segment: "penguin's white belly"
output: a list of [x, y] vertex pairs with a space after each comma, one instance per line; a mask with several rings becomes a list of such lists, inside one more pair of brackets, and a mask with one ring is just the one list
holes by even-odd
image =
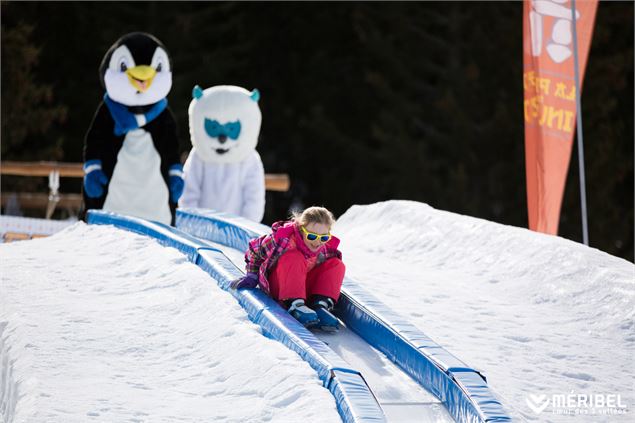
[[151, 136], [148, 132], [142, 129], [137, 129], [127, 133], [117, 158], [108, 190], [108, 194], [103, 207], [106, 210], [161, 222], [169, 225], [171, 221], [171, 214], [169, 206], [169, 192], [161, 173], [161, 159], [153, 144]]

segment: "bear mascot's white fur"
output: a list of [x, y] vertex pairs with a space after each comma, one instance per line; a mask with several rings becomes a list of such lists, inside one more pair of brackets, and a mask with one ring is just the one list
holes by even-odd
[[265, 183], [264, 168], [260, 157], [256, 149], [262, 118], [258, 102], [260, 96], [258, 90], [249, 91], [237, 86], [215, 86], [202, 90], [198, 85], [193, 88], [193, 98], [188, 109], [191, 141], [193, 146], [184, 166], [185, 180], [185, 187], [178, 206], [182, 208], [207, 208], [238, 215], [259, 223], [264, 216], [265, 196]]

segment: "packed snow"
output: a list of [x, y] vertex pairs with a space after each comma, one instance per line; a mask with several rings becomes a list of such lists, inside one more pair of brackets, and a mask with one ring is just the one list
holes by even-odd
[[[0, 414], [7, 422], [162, 421], [340, 421], [334, 400], [308, 365], [284, 346], [261, 335], [231, 296], [218, 288], [214, 280], [173, 248], [164, 248], [151, 239], [107, 226], [92, 226], [79, 222], [51, 237], [0, 245], [2, 280], [0, 287], [0, 356], [2, 368]], [[483, 371], [492, 387], [515, 416], [537, 421], [572, 422], [629, 421], [633, 419], [635, 268], [632, 263], [564, 239], [442, 211], [411, 201], [391, 201], [364, 206], [352, 206], [337, 222], [333, 231], [340, 238], [348, 275], [466, 363]], [[569, 413], [595, 412], [591, 415], [561, 415], [549, 398], [570, 393], [589, 395], [620, 395], [616, 407], [564, 408]]]
[[341, 421], [333, 397], [306, 362], [281, 344], [262, 336], [258, 327], [251, 323], [234, 298], [219, 288], [214, 280], [175, 249], [162, 247], [154, 240], [108, 226], [88, 225], [80, 222], [51, 237], [0, 245], [2, 280], [0, 287], [0, 354], [2, 369], [0, 415], [5, 422], [81, 422], [94, 421], [181, 422]]
[[[565, 239], [435, 209], [425, 204], [407, 201], [390, 201], [366, 206], [353, 206], [337, 221], [334, 231], [342, 240], [341, 248], [347, 267], [347, 275], [360, 282], [386, 304], [407, 318], [425, 333], [462, 360], [485, 373], [490, 385], [512, 409], [512, 413], [530, 420], [576, 422], [635, 421], [635, 324], [635, 266], [627, 261]], [[552, 395], [571, 395], [601, 395], [615, 403], [616, 407], [553, 407]], [[554, 413], [580, 413], [574, 416]], [[617, 407], [618, 397], [624, 407]]]

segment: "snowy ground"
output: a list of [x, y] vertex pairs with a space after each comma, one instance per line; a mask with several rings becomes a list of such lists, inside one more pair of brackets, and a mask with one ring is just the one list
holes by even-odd
[[[616, 421], [635, 421], [635, 324], [635, 266], [627, 261], [564, 239], [433, 209], [425, 204], [406, 201], [392, 201], [366, 206], [353, 206], [337, 222], [334, 231], [342, 240], [341, 247], [349, 276], [361, 282], [387, 305], [397, 310], [436, 341], [467, 363], [485, 372], [490, 384], [516, 412], [529, 420], [579, 422]], [[593, 410], [577, 403], [579, 395], [603, 396], [617, 405], [617, 394], [625, 407], [597, 407]], [[575, 395], [575, 407], [553, 407], [553, 395]], [[559, 413], [595, 412], [594, 415], [555, 415]]]
[[0, 359], [3, 371], [0, 389], [0, 420], [8, 422], [143, 422], [183, 422], [340, 421], [333, 396], [324, 388], [313, 370], [295, 354], [282, 345], [262, 336], [256, 326], [250, 323], [242, 309], [230, 295], [219, 289], [213, 280], [175, 249], [165, 248], [150, 239], [110, 227], [77, 224], [51, 237], [0, 245], [2, 280], [0, 286]]
[[[334, 400], [307, 364], [283, 346], [260, 335], [231, 296], [217, 288], [214, 281], [175, 250], [162, 247], [147, 238], [108, 227], [77, 224], [51, 237], [0, 245], [0, 360], [3, 371], [0, 387], [0, 414], [7, 422], [162, 421], [339, 421]], [[353, 207], [340, 218], [333, 231], [340, 237], [348, 274], [465, 362], [484, 371], [492, 386], [516, 414], [531, 420], [576, 422], [633, 421], [635, 371], [634, 352], [635, 268], [634, 264], [566, 240], [437, 210], [419, 202], [395, 201]], [[618, 404], [613, 407], [554, 407], [553, 395], [597, 395]], [[553, 412], [628, 413], [624, 415], [557, 415]]]

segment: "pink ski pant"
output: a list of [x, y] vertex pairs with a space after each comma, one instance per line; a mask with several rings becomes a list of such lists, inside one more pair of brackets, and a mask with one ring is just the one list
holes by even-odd
[[331, 258], [307, 272], [307, 263], [302, 253], [296, 250], [290, 250], [281, 256], [269, 275], [270, 291], [271, 297], [279, 301], [296, 298], [309, 299], [314, 295], [321, 295], [329, 297], [337, 301], [339, 297], [345, 271], [345, 264], [337, 258]]

